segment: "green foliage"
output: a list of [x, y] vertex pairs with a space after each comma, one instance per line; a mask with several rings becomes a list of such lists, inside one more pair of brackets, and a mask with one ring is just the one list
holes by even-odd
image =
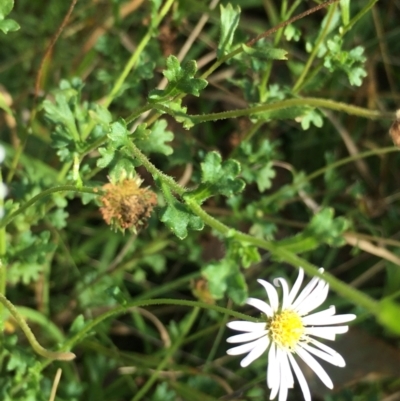
[[132, 139], [138, 147], [142, 150], [147, 154], [154, 153], [160, 153], [168, 156], [173, 153], [173, 149], [170, 145], [165, 143], [172, 141], [174, 137], [173, 133], [167, 129], [167, 124], [166, 120], [160, 119], [154, 123], [150, 129], [146, 129], [144, 124], [141, 124], [136, 130], [133, 135]]
[[242, 176], [245, 179], [247, 183], [256, 183], [259, 191], [263, 192], [271, 187], [272, 183], [272, 179], [276, 176], [276, 173], [272, 161], [273, 156], [275, 156], [274, 147], [269, 140], [264, 140], [256, 147], [249, 142], [243, 142], [240, 147], [239, 155], [239, 159], [242, 163], [243, 167]]
[[241, 10], [239, 6], [233, 7], [229, 2], [226, 7], [221, 4], [220, 7], [220, 36], [218, 46], [217, 55], [218, 59], [219, 59], [227, 54], [231, 51], [234, 35], [239, 23]]
[[342, 50], [343, 43], [343, 39], [337, 35], [332, 40], [328, 40], [327, 44], [328, 52], [324, 59], [324, 66], [331, 72], [340, 69], [344, 71], [347, 74], [350, 84], [356, 86], [361, 86], [363, 78], [367, 76], [363, 63], [367, 60], [364, 54], [364, 47], [358, 46], [349, 51]]
[[149, 97], [150, 101], [159, 102], [166, 100], [181, 94], [190, 94], [195, 96], [199, 96], [201, 91], [207, 86], [207, 81], [199, 78], [194, 78], [197, 71], [197, 63], [193, 60], [187, 61], [181, 66], [179, 61], [176, 57], [171, 55], [167, 58], [166, 63], [167, 69], [163, 71], [163, 75], [167, 78], [168, 84], [164, 90], [155, 89], [150, 92]]
[[180, 239], [184, 239], [188, 234], [188, 228], [195, 230], [201, 230], [204, 228], [204, 224], [202, 220], [197, 216], [193, 214], [187, 206], [177, 201], [172, 200], [168, 202], [166, 209], [162, 212], [161, 221]]
[[343, 246], [345, 241], [342, 235], [345, 231], [349, 229], [350, 225], [349, 221], [343, 217], [334, 218], [334, 213], [333, 209], [327, 208], [320, 211], [314, 215], [304, 231], [291, 238], [286, 239], [278, 242], [279, 245], [296, 253], [300, 253], [315, 249], [322, 244], [326, 244], [335, 247]]
[[[396, 15], [387, 12], [385, 2], [342, 0], [264, 36], [266, 30], [309, 9], [314, 2], [245, 0], [221, 2], [219, 9], [210, 10], [208, 2], [194, 0], [135, 2], [116, 0], [109, 2], [76, 2], [69, 16], [70, 2], [18, 0], [0, 0], [0, 113], [0, 151], [7, 155], [1, 164], [0, 183], [7, 185], [6, 199], [0, 201], [5, 213], [0, 222], [0, 291], [14, 306], [43, 348], [69, 350], [80, 356], [72, 361], [53, 361], [36, 354], [9, 311], [14, 311], [7, 302], [0, 304], [0, 323], [4, 330], [0, 355], [0, 399], [5, 401], [192, 400], [214, 401], [235, 395], [262, 400], [270, 398], [265, 382], [265, 354], [248, 369], [238, 370], [238, 360], [225, 357], [226, 321], [236, 318], [216, 307], [251, 313], [244, 305], [248, 297], [266, 297], [256, 280], [295, 276], [293, 268], [321, 266], [331, 273], [325, 275], [332, 289], [327, 302], [345, 313], [357, 312], [362, 317], [355, 322], [375, 341], [392, 348], [398, 326], [400, 274], [396, 264], [399, 212], [397, 172], [400, 156], [384, 132], [388, 129], [400, 75], [394, 66], [399, 49]], [[346, 381], [355, 385], [329, 397], [333, 399], [389, 398], [397, 390], [395, 380], [361, 384], [353, 372], [365, 371], [354, 355], [343, 355], [353, 370], [345, 370]], [[139, 231], [113, 232], [108, 225], [109, 217], [127, 222], [144, 221]], [[367, 60], [380, 60], [376, 73], [368, 77], [368, 89], [364, 84]], [[134, 177], [142, 185], [128, 192], [123, 180]], [[51, 392], [58, 366], [63, 372], [55, 397]], [[200, 308], [189, 306], [198, 297]], [[335, 386], [347, 387], [332, 376]], [[388, 364], [376, 373], [388, 372]]]
[[242, 191], [245, 186], [244, 181], [236, 176], [240, 173], [240, 164], [235, 160], [222, 161], [220, 154], [216, 152], [209, 152], [206, 156], [204, 160], [201, 164], [202, 175], [201, 178], [201, 183], [197, 189], [187, 194], [186, 197], [200, 203], [202, 202], [211, 196], [219, 194], [229, 197]]
[[248, 296], [248, 290], [245, 278], [239, 267], [241, 266], [248, 268], [253, 264], [260, 261], [260, 256], [256, 247], [252, 246], [244, 245], [234, 242], [229, 242], [226, 256], [218, 262], [210, 263], [202, 269], [202, 276], [207, 279], [210, 293], [214, 299], [221, 299], [226, 295], [235, 303], [240, 305], [244, 303]]
[[7, 255], [10, 266], [10, 272], [9, 279], [12, 284], [16, 284], [20, 282], [26, 285], [38, 280], [40, 274], [44, 268], [46, 258], [52, 254], [56, 248], [56, 245], [50, 241], [50, 232], [46, 231], [42, 231], [39, 235], [34, 235], [29, 231], [25, 231], [18, 236], [18, 240], [10, 250], [9, 254]]
[[5, 34], [18, 30], [20, 27], [18, 23], [15, 20], [11, 19], [7, 19], [5, 18], [12, 10], [14, 6], [14, 0], [1, 0], [0, 5], [0, 30]]

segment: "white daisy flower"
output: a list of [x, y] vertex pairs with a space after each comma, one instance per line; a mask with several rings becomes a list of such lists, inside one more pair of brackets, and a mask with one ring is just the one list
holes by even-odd
[[[258, 281], [266, 290], [269, 300], [269, 304], [259, 299], [249, 298], [247, 304], [254, 306], [263, 313], [266, 322], [233, 321], [226, 324], [230, 328], [244, 333], [227, 338], [227, 343], [246, 343], [227, 350], [228, 355], [236, 355], [247, 354], [241, 362], [241, 367], [246, 367], [259, 357], [269, 348], [268, 356], [267, 385], [271, 389], [270, 400], [274, 399], [279, 393], [279, 401], [285, 401], [288, 394], [288, 389], [294, 386], [294, 373], [297, 378], [306, 401], [311, 401], [311, 394], [304, 375], [294, 357], [296, 353], [316, 374], [328, 388], [333, 389], [333, 383], [314, 355], [338, 367], [345, 367], [345, 362], [341, 355], [326, 345], [315, 339], [312, 336], [335, 341], [335, 335], [348, 332], [348, 325], [338, 325], [352, 320], [356, 318], [355, 314], [335, 315], [335, 307], [331, 306], [325, 310], [311, 314], [308, 313], [317, 308], [326, 300], [329, 289], [329, 285], [322, 279], [314, 277], [298, 295], [304, 276], [304, 271], [300, 267], [298, 277], [290, 292], [287, 281], [281, 277], [274, 280], [275, 286], [281, 286], [283, 294], [281, 305], [279, 301], [278, 294], [273, 285], [266, 281], [259, 279]], [[324, 269], [318, 269], [322, 273]]]

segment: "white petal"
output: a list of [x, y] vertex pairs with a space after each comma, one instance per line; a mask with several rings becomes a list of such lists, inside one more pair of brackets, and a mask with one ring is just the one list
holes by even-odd
[[276, 312], [278, 308], [279, 304], [278, 294], [276, 290], [273, 285], [268, 282], [264, 280], [258, 279], [260, 280], [257, 280], [265, 289], [267, 293], [270, 303], [271, 309], [272, 307], [273, 312]]
[[293, 302], [297, 295], [303, 281], [304, 275], [304, 271], [300, 266], [299, 271], [299, 273], [294, 285], [293, 286], [289, 294], [288, 298], [288, 302], [289, 306], [292, 305]]
[[268, 330], [264, 330], [262, 331], [257, 331], [236, 335], [230, 337], [225, 340], [229, 343], [236, 343], [247, 342], [255, 340], [263, 336], [267, 336]]
[[277, 379], [277, 375], [276, 374], [277, 370], [275, 366], [276, 359], [275, 355], [276, 351], [276, 346], [273, 342], [268, 353], [267, 377], [267, 384], [270, 389], [273, 387], [273, 383], [276, 383]]
[[300, 347], [296, 347], [296, 352], [300, 357], [316, 374], [325, 385], [327, 387], [331, 389], [333, 388], [333, 384], [327, 373], [325, 371], [315, 358], [310, 355], [307, 351]]
[[336, 335], [338, 334], [342, 334], [348, 331], [348, 326], [334, 326], [330, 327], [306, 327], [304, 332], [306, 334], [315, 336], [329, 340], [335, 340]]
[[274, 281], [274, 285], [277, 286], [281, 286], [282, 288], [283, 293], [282, 302], [282, 307], [281, 305], [282, 310], [286, 309], [288, 307], [289, 303], [288, 304], [289, 298], [289, 289], [288, 284], [286, 280], [282, 278], [276, 278]]
[[290, 353], [283, 350], [280, 350], [280, 354], [279, 358], [281, 362], [281, 372], [285, 372], [282, 375], [283, 380], [282, 380], [287, 388], [293, 388], [294, 384], [294, 380], [293, 375], [291, 371], [290, 366], [288, 359], [288, 354]]
[[329, 286], [323, 280], [319, 280], [317, 285], [307, 296], [304, 300], [296, 305], [295, 310], [301, 315], [306, 315], [310, 311], [316, 308], [324, 302], [327, 296], [329, 290]]
[[318, 312], [315, 313], [302, 318], [302, 321], [304, 325], [308, 325], [321, 324], [320, 322], [325, 320], [327, 318], [334, 315], [336, 311], [335, 307], [334, 306], [330, 306], [329, 308], [322, 311]]
[[311, 401], [311, 396], [309, 388], [306, 380], [301, 370], [291, 353], [288, 353], [288, 357], [292, 367], [299, 382], [303, 395], [305, 401]]
[[279, 401], [286, 401], [288, 393], [288, 387], [281, 382], [281, 385], [279, 391]]
[[302, 315], [306, 315], [307, 314], [311, 311], [319, 307], [326, 299], [328, 295], [329, 289], [329, 285], [325, 283], [325, 285], [321, 286], [321, 289], [316, 290], [309, 296], [313, 296], [313, 298], [308, 301], [306, 305], [303, 304], [299, 313]]
[[[293, 308], [296, 308], [310, 293], [315, 287], [321, 279], [319, 277], [315, 277], [311, 279], [311, 280], [305, 287], [301, 292], [297, 299], [295, 301], [292, 305]], [[323, 270], [319, 269], [320, 272], [324, 271]]]
[[241, 345], [227, 350], [227, 354], [230, 355], [240, 355], [249, 352], [255, 348], [260, 340], [260, 339], [255, 341], [244, 344]]
[[332, 357], [337, 359], [338, 362], [339, 360], [341, 364], [341, 368], [345, 366], [345, 362], [343, 358], [340, 354], [330, 347], [320, 342], [313, 338], [310, 338], [308, 344], [311, 344], [325, 352], [327, 354], [332, 356]]
[[298, 345], [302, 347], [305, 349], [305, 350], [314, 355], [330, 363], [335, 366], [341, 367], [345, 367], [345, 362], [341, 355], [337, 353], [334, 355], [329, 354], [318, 349], [311, 347], [307, 344], [306, 343], [302, 343]]
[[249, 305], [253, 306], [258, 309], [266, 315], [266, 316], [271, 317], [273, 316], [273, 312], [271, 307], [265, 302], [261, 300], [254, 298], [248, 298], [246, 302]]
[[252, 350], [240, 363], [242, 367], [246, 367], [252, 363], [253, 361], [257, 359], [265, 352], [269, 345], [269, 341], [268, 337], [264, 337], [264, 338], [257, 340], [258, 344]]
[[293, 386], [293, 378], [288, 361], [287, 357], [287, 353], [279, 349], [278, 350], [278, 359], [280, 362], [280, 371], [281, 379], [279, 391], [279, 401], [286, 401], [288, 393], [288, 388]]
[[279, 361], [277, 358], [277, 348], [275, 344], [276, 343], [272, 343], [268, 356], [268, 361], [267, 382], [268, 386], [271, 390], [270, 396], [270, 400], [274, 399], [278, 393], [281, 379], [280, 374], [280, 368]]
[[[343, 323], [351, 321], [355, 319], [357, 315], [351, 314], [346, 314], [342, 315], [337, 315], [320, 319], [321, 320], [313, 324], [320, 326], [318, 325], [331, 325]], [[305, 318], [303, 318], [303, 322]]]
[[238, 331], [247, 332], [253, 332], [258, 331], [260, 332], [265, 330], [266, 324], [262, 322], [258, 323], [259, 322], [239, 321], [232, 321], [227, 323], [227, 327], [234, 330]]

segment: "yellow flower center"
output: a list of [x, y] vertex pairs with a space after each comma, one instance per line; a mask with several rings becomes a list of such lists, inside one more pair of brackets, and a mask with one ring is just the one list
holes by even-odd
[[304, 327], [300, 316], [296, 312], [289, 310], [284, 310], [278, 313], [268, 320], [267, 327], [269, 331], [269, 335], [271, 340], [275, 342], [280, 347], [292, 350], [299, 341], [301, 337], [304, 333]]

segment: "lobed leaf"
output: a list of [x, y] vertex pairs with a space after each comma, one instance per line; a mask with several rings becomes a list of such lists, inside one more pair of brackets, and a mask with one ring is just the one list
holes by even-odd
[[226, 7], [221, 4], [220, 7], [220, 36], [218, 44], [217, 55], [218, 59], [229, 53], [232, 46], [234, 34], [237, 28], [239, 23], [241, 10], [239, 6], [234, 7], [229, 2]]

